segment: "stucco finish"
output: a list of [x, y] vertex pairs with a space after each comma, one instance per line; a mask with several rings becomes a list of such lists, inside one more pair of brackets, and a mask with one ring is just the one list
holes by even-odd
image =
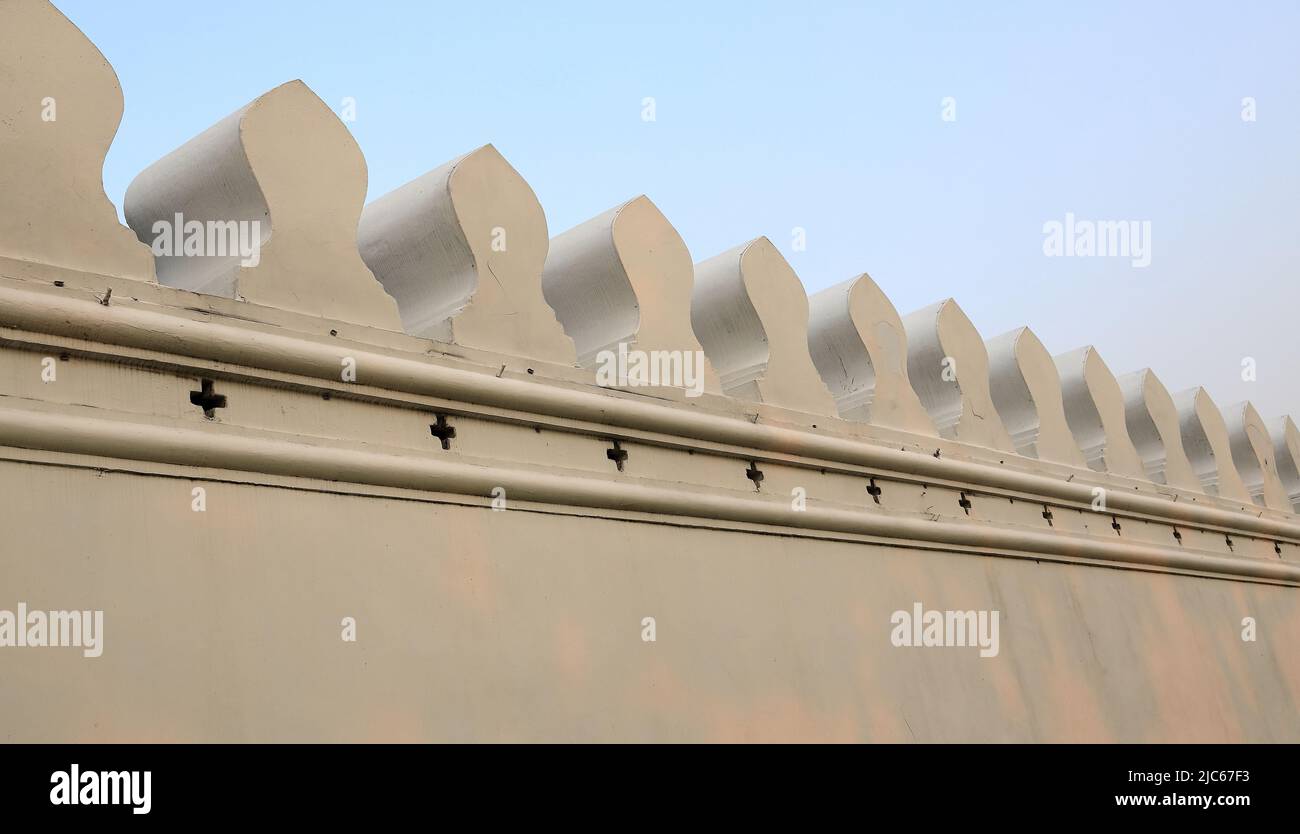
[[[220, 483], [3, 463], [0, 484], [13, 499], [0, 505], [6, 535], [3, 588], [31, 604], [73, 604], [105, 610], [105, 653], [92, 661], [71, 650], [0, 651], [0, 736], [7, 741], [326, 741], [471, 740], [638, 741], [1300, 741], [1300, 657], [1292, 649], [1300, 631], [1294, 588], [751, 534]], [[1001, 610], [1001, 653], [986, 659], [970, 648], [895, 648], [889, 641], [891, 614], [920, 600], [929, 608]], [[190, 512], [191, 487], [207, 487], [207, 513]], [[357, 618], [358, 642], [340, 640], [340, 619]], [[1241, 619], [1257, 618], [1259, 641], [1241, 641]], [[656, 642], [641, 641], [642, 618], [656, 617]]]

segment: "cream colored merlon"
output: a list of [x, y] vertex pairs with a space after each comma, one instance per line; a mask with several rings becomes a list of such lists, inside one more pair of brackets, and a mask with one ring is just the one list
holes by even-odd
[[1219, 408], [1203, 388], [1197, 387], [1179, 393], [1173, 397], [1179, 416], [1180, 433], [1184, 450], [1206, 493], [1249, 503], [1252, 499], [1233, 461], [1228, 431]]
[[1274, 445], [1274, 453], [1280, 480], [1292, 503], [1294, 511], [1300, 514], [1300, 431], [1289, 416], [1283, 416], [1274, 420], [1270, 425], [1270, 435]]
[[[204, 250], [198, 255], [156, 248], [159, 281], [172, 286], [390, 330], [401, 330], [397, 308], [362, 260], [357, 248], [357, 226], [365, 198], [368, 171], [361, 151], [340, 119], [301, 81], [291, 81], [257, 98], [142, 171], [129, 186], [125, 202], [125, 218], [140, 239], [157, 245], [162, 234], [189, 246], [192, 231], [200, 236]], [[238, 236], [250, 233], [259, 251], [229, 253], [230, 223]]]
[[727, 394], [742, 399], [781, 406], [816, 415], [838, 415], [835, 403], [812, 362], [808, 344], [808, 299], [794, 270], [770, 241], [762, 236], [695, 265], [695, 286], [691, 304], [691, 323]]
[[486, 145], [427, 173], [370, 203], [362, 214], [358, 234], [361, 257], [397, 303], [406, 332], [418, 336], [502, 353], [567, 364], [576, 362], [574, 348], [542, 295], [541, 276], [549, 245], [545, 213], [529, 185], [492, 145]]
[[1025, 456], [1085, 468], [1087, 464], [1071, 432], [1065, 416], [1059, 375], [1049, 352], [1028, 327], [1021, 327], [988, 341], [990, 391], [995, 406], [1019, 453]]
[[811, 357], [823, 381], [832, 394], [842, 418], [884, 426], [923, 435], [937, 436], [937, 431], [911, 385], [907, 369], [907, 338], [901, 319], [893, 305], [868, 274], [862, 273], [855, 278], [819, 292], [809, 297], [809, 326], [808, 341]]
[[1054, 357], [1061, 382], [1064, 408], [1068, 424], [1090, 468], [1126, 477], [1147, 479], [1142, 462], [1128, 434], [1123, 395], [1115, 378], [1094, 347], [1088, 346]]
[[1150, 369], [1142, 369], [1117, 378], [1124, 401], [1126, 427], [1148, 477], [1153, 483], [1166, 484], [1193, 491], [1202, 491], [1203, 487], [1183, 449], [1178, 411], [1168, 391]]
[[907, 336], [909, 378], [916, 393], [932, 419], [941, 436], [992, 449], [1014, 452], [1015, 446], [994, 405], [989, 387], [989, 360], [983, 341], [975, 327], [953, 299], [947, 299], [903, 316], [903, 322]]
[[118, 222], [116, 211], [102, 188], [102, 166], [123, 114], [123, 94], [114, 70], [95, 46], [52, 5], [44, 0], [4, 0], [0, 5], [0, 156], [0, 256], [147, 281], [155, 280], [151, 251]]
[[1229, 437], [1233, 460], [1255, 503], [1272, 509], [1292, 511], [1292, 503], [1279, 477], [1274, 454], [1274, 443], [1266, 426], [1251, 402], [1243, 401], [1224, 408], [1223, 414]]
[[[702, 348], [691, 326], [689, 309], [695, 278], [690, 254], [677, 231], [648, 197], [641, 195], [582, 223], [552, 239], [541, 283], [545, 296], [577, 348], [579, 364], [587, 368], [598, 364], [604, 351], [617, 355], [622, 344], [627, 350], [676, 352], [679, 357], [703, 356]], [[716, 373], [706, 358], [701, 358], [704, 391], [721, 394], [722, 388]]]

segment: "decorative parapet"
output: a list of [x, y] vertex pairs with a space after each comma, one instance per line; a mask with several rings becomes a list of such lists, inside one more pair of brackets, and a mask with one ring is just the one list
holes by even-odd
[[1289, 416], [1283, 416], [1271, 422], [1270, 435], [1274, 445], [1274, 453], [1281, 482], [1291, 501], [1294, 511], [1300, 514], [1300, 431]]
[[367, 164], [349, 131], [331, 110], [301, 81], [291, 81], [259, 97], [142, 171], [129, 186], [125, 200], [125, 218], [141, 241], [153, 242], [160, 283], [190, 291], [223, 296], [327, 318], [393, 330], [402, 329], [396, 306], [363, 262], [357, 247], [357, 226], [366, 196]]
[[0, 141], [0, 256], [145, 281], [155, 280], [151, 251], [119, 224], [115, 209], [103, 191], [102, 166], [123, 114], [123, 97], [116, 74], [99, 50], [47, 0], [6, 0], [0, 6]]
[[1228, 432], [1233, 460], [1248, 490], [1256, 503], [1272, 509], [1287, 511], [1291, 509], [1291, 501], [1279, 477], [1277, 465], [1274, 455], [1274, 444], [1266, 425], [1251, 403], [1245, 400], [1227, 407], [1222, 411]]
[[909, 377], [914, 389], [933, 421], [941, 436], [997, 450], [1015, 451], [1014, 443], [1003, 425], [990, 393], [988, 354], [979, 333], [954, 300], [947, 299], [907, 315], [902, 319], [907, 335]]
[[1206, 493], [1242, 502], [1251, 502], [1252, 498], [1233, 462], [1228, 430], [1218, 407], [1203, 388], [1197, 387], [1181, 392], [1173, 398], [1178, 412], [1181, 440], [1190, 462]]
[[1117, 380], [1124, 398], [1125, 420], [1129, 435], [1141, 459], [1148, 478], [1155, 483], [1167, 484], [1194, 491], [1201, 491], [1202, 485], [1183, 449], [1178, 411], [1168, 391], [1149, 368], [1123, 375]]
[[758, 238], [697, 264], [691, 307], [691, 323], [727, 394], [750, 401], [771, 404], [816, 415], [837, 415], [836, 404], [817, 372], [808, 349], [808, 301], [797, 275], [768, 238]]
[[988, 341], [986, 345], [989, 357], [991, 397], [1018, 451], [1025, 456], [1081, 467], [1088, 465], [1075, 440], [1065, 416], [1059, 374], [1050, 354], [1028, 327], [1021, 327]]
[[907, 335], [896, 309], [868, 274], [863, 273], [855, 278], [822, 291], [809, 298], [809, 348], [812, 359], [823, 381], [830, 391], [843, 418], [930, 436], [938, 435], [933, 424], [911, 385], [907, 369]]
[[574, 348], [542, 295], [541, 280], [548, 249], [547, 220], [530, 186], [492, 145], [486, 145], [411, 181], [365, 207], [358, 232], [361, 257], [397, 303], [406, 333], [440, 341], [566, 364], [575, 362]]
[[[617, 354], [621, 345], [644, 352], [669, 351], [678, 355], [703, 353], [690, 322], [690, 301], [695, 278], [690, 255], [678, 232], [644, 194], [626, 202], [559, 235], [551, 241], [542, 280], [545, 296], [577, 348], [578, 362], [586, 368], [596, 365], [602, 352]], [[707, 359], [701, 358], [704, 391], [721, 394], [721, 383]]]
[[[1221, 426], [1204, 391], [1171, 399], [1150, 372], [1117, 381], [1091, 347], [1052, 358], [1026, 327], [986, 343], [954, 301], [944, 301], [902, 319], [867, 275], [807, 299], [790, 264], [762, 237], [693, 267], [682, 239], [648, 199], [636, 198], [548, 243], [545, 219], [529, 186], [489, 145], [376, 200], [360, 222], [366, 166], [346, 129], [308, 89], [295, 81], [261, 97], [143, 172], [128, 192], [127, 218], [143, 240], [162, 222], [261, 222], [258, 264], [182, 249], [158, 257], [160, 286], [129, 264], [141, 244], [82, 221], [106, 209], [97, 170], [117, 109], [101, 109], [96, 130], [66, 137], [54, 156], [82, 172], [61, 181], [52, 198], [74, 206], [47, 217], [87, 247], [45, 247], [25, 232], [8, 200], [0, 214], [0, 356], [19, 365], [33, 353], [76, 356], [88, 384], [63, 400], [53, 386], [0, 394], [0, 441], [10, 459], [174, 474], [200, 469], [213, 478], [411, 491], [421, 499], [482, 504], [496, 487], [553, 511], [712, 526], [810, 537], [1300, 584], [1300, 525], [1292, 511], [1300, 481], [1295, 425], [1283, 421], [1271, 437], [1248, 403], [1227, 410]], [[603, 387], [590, 371], [600, 351], [622, 345], [648, 351], [703, 351], [707, 396], [693, 401]], [[56, 45], [49, 65], [86, 68], [87, 48], [43, 2], [11, 0], [0, 7], [13, 29]], [[23, 44], [0, 54], [6, 117], [27, 92]], [[0, 164], [10, 183], [38, 156], [25, 126]], [[150, 371], [131, 399], [118, 394], [114, 373], [122, 364]], [[97, 294], [110, 278], [134, 286], [137, 294]], [[12, 193], [31, 199], [26, 180]]]
[[1064, 409], [1068, 424], [1088, 464], [1092, 469], [1126, 477], [1146, 479], [1144, 468], [1127, 430], [1124, 398], [1117, 381], [1094, 347], [1088, 346], [1054, 357], [1062, 387]]

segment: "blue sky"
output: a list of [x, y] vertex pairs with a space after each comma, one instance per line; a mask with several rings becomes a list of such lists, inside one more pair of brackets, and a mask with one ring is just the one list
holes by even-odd
[[[1151, 366], [1172, 391], [1203, 384], [1221, 405], [1250, 398], [1265, 416], [1300, 412], [1300, 5], [1294, 2], [1186, 3], [617, 3], [257, 2], [183, 3], [148, 0], [55, 0], [116, 67], [127, 99], [123, 124], [106, 163], [105, 189], [118, 206], [134, 174], [224, 116], [281, 82], [300, 77], [334, 108], [354, 97], [358, 119], [349, 125], [368, 160], [371, 199], [466, 151], [492, 141], [530, 182], [547, 212], [552, 236], [641, 192], [649, 195], [680, 230], [697, 262], [760, 234], [785, 251], [810, 293], [867, 270], [903, 313], [952, 295], [987, 338], [1028, 323], [1053, 353], [1094, 343], [1117, 374]], [[1152, 265], [1137, 270], [1124, 258], [1047, 258], [1043, 253], [1043, 224], [1067, 213], [1093, 220], [1150, 220]], [[807, 249], [791, 251], [793, 228], [806, 229]], [[1256, 360], [1257, 382], [1241, 379], [1244, 358]], [[940, 118], [943, 98], [956, 100], [956, 121]], [[1256, 99], [1256, 121], [1242, 120], [1244, 97]], [[641, 120], [644, 98], [655, 98], [655, 122]]]

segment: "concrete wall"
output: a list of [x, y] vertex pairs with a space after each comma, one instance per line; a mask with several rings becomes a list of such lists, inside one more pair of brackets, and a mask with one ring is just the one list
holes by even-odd
[[[103, 54], [47, 0], [2, 0], [0, 23], [0, 736], [5, 741], [541, 740], [1299, 741], [1300, 437], [1291, 420], [1238, 403], [1222, 409], [1201, 389], [1170, 393], [1149, 368], [1116, 376], [1091, 346], [1052, 357], [1028, 327], [986, 341], [952, 298], [901, 315], [865, 272], [809, 299], [790, 263], [762, 236], [698, 262], [654, 203], [636, 195], [555, 238], [526, 179], [487, 144], [364, 206], [366, 159], [349, 131], [304, 83], [290, 80], [246, 104], [141, 172], [126, 193], [124, 228], [101, 186], [101, 167], [123, 112], [122, 88]], [[998, 616], [998, 648], [896, 646], [894, 613], [968, 611]], [[5, 617], [27, 609], [103, 611], [102, 652], [18, 645]], [[694, 372], [645, 380], [607, 373], [602, 354], [666, 356]], [[233, 229], [257, 254], [206, 251], [216, 228]]]
[[[269, 487], [8, 462], [0, 466], [4, 607], [26, 603], [104, 609], [104, 654], [91, 660], [73, 648], [0, 650], [0, 737], [7, 741], [501, 741], [512, 740], [603, 741], [1300, 741], [1299, 609], [1292, 588], [1193, 577], [646, 523], [312, 491], [313, 484]], [[929, 609], [1000, 609], [999, 655], [982, 659], [975, 648], [899, 648], [890, 644], [891, 614], [920, 600]], [[190, 511], [192, 486], [207, 487], [207, 512]], [[357, 619], [357, 642], [340, 640], [344, 616]], [[1259, 640], [1242, 642], [1241, 620], [1257, 619]], [[642, 642], [642, 618], [656, 618], [656, 642]]]

